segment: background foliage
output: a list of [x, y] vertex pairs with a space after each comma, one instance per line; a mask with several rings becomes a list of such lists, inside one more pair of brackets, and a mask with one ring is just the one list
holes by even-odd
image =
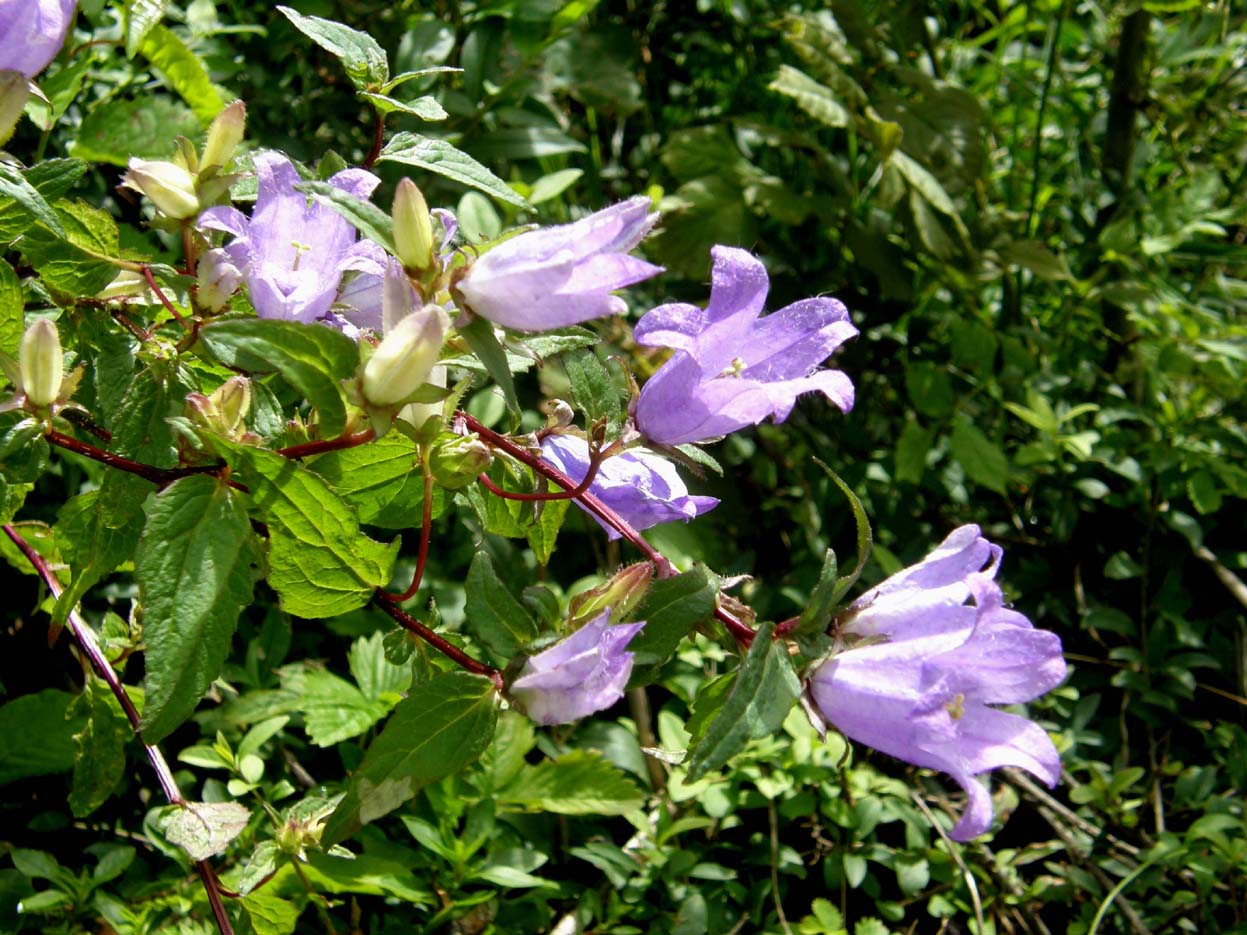
[[[387, 125], [446, 137], [506, 178], [548, 222], [646, 190], [661, 199], [665, 295], [702, 301], [711, 243], [743, 245], [766, 259], [773, 278], [772, 306], [822, 291], [844, 299], [864, 333], [839, 360], [858, 386], [858, 408], [846, 419], [813, 405], [719, 447], [726, 474], [700, 485], [725, 505], [693, 524], [662, 527], [651, 537], [673, 557], [752, 577], [737, 592], [766, 619], [794, 614], [816, 580], [824, 549], [852, 554], [852, 517], [813, 457], [827, 461], [867, 503], [878, 539], [867, 574], [876, 579], [919, 557], [953, 525], [974, 520], [1007, 549], [1004, 577], [1019, 610], [1062, 636], [1074, 674], [1033, 713], [1060, 739], [1066, 780], [1051, 796], [1013, 773], [995, 783], [1010, 822], [989, 842], [957, 847], [937, 835], [924, 810], [948, 807], [943, 781], [817, 737], [797, 713], [778, 735], [753, 742], [730, 770], [688, 783], [684, 767], [646, 762], [641, 746], [685, 749], [695, 688], [724, 669], [725, 650], [703, 638], [660, 671], [644, 708], [547, 735], [504, 716], [498, 745], [463, 774], [429, 784], [406, 811], [361, 833], [354, 863], [313, 856], [302, 881], [288, 866], [242, 904], [251, 931], [716, 933], [1053, 932], [1247, 932], [1247, 597], [1242, 500], [1247, 494], [1245, 299], [1247, 295], [1247, 14], [1227, 1], [1130, 4], [1041, 0], [1004, 5], [837, 1], [818, 11], [780, 2], [610, 3], [513, 0], [494, 3], [302, 3], [297, 8], [366, 30], [386, 47], [396, 72], [449, 63], [463, 72], [404, 84], [403, 101], [432, 96], [448, 116], [434, 125], [397, 113]], [[0, 931], [208, 931], [186, 856], [156, 828], [150, 775], [110, 698], [32, 612], [34, 590], [14, 555], [0, 658], [3, 844]], [[196, 137], [225, 99], [248, 101], [248, 140], [317, 164], [331, 150], [357, 165], [372, 143], [372, 118], [336, 62], [264, 3], [136, 3], [123, 21], [115, 3], [82, 2], [77, 40], [112, 41], [57, 63], [41, 80], [53, 109], [21, 127], [9, 150], [87, 160], [73, 194], [123, 220], [121, 248], [162, 255], [174, 246], [139, 226], [139, 206], [115, 191], [127, 155], [166, 156], [173, 133]], [[351, 770], [403, 689], [377, 616], [359, 612], [292, 627], [264, 591], [244, 616], [213, 700], [162, 742], [197, 798], [289, 808], [301, 790]], [[444, 622], [463, 620], [467, 566], [481, 532], [445, 515], [428, 572]], [[573, 516], [551, 561], [552, 581], [585, 579], [620, 562], [592, 525]], [[487, 238], [529, 215], [446, 181], [426, 188], [430, 203], [455, 205], [468, 238]], [[85, 607], [123, 655], [135, 576], [125, 571], [92, 582]], [[19, 516], [52, 521], [57, 504], [101, 481], [86, 462], [55, 460]], [[492, 564], [518, 595], [535, 561], [531, 550], [488, 536]], [[227, 886], [273, 832], [258, 819], [229, 851]], [[645, 373], [648, 354], [603, 323], [600, 337]], [[123, 28], [143, 7], [164, 16], [144, 37]], [[487, 423], [503, 413], [484, 395], [468, 407]], [[536, 376], [556, 396], [567, 378], [545, 367]], [[121, 392], [100, 372], [93, 393]], [[99, 754], [75, 765], [75, 743]], [[390, 184], [403, 167], [379, 164]]]

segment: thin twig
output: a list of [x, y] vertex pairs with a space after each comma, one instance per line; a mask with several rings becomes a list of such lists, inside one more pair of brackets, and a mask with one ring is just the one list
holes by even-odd
[[602, 459], [600, 449], [591, 449], [589, 466], [585, 475], [573, 489], [556, 492], [536, 492], [528, 493], [507, 491], [494, 484], [487, 474], [482, 473], [478, 478], [481, 484], [494, 495], [504, 499], [529, 502], [550, 501], [575, 499], [588, 492], [598, 472]]
[[374, 133], [372, 145], [361, 166], [365, 170], [371, 169], [377, 160], [383, 147], [384, 137], [384, 115], [377, 109], [375, 115]]
[[400, 594], [394, 595], [387, 592], [387, 596], [400, 603], [410, 599], [418, 592], [426, 566], [431, 536], [432, 508], [434, 481], [427, 459], [423, 462], [423, 485], [422, 522], [417, 563], [410, 586]]
[[373, 602], [384, 612], [406, 629], [414, 633], [465, 670], [472, 673], [489, 677], [501, 691], [503, 684], [502, 674], [499, 670], [471, 657], [399, 607], [392, 597], [379, 589], [373, 594]]
[[[225, 464], [170, 468], [162, 468], [135, 461], [124, 456], [118, 455], [51, 429], [45, 435], [46, 440], [52, 444], [112, 467], [140, 477], [162, 487], [181, 478], [194, 475], [221, 476]], [[238, 489], [246, 489], [231, 480], [230, 485]]]
[[317, 440], [277, 449], [277, 453], [289, 459], [294, 460], [315, 455], [354, 447], [365, 444], [375, 438], [375, 433], [372, 427], [356, 433], [345, 434], [336, 438], [327, 440]]
[[938, 835], [945, 843], [952, 858], [962, 872], [972, 903], [979, 935], [985, 935], [986, 931], [981, 900], [973, 874], [962, 856], [960, 847], [950, 839], [921, 795], [911, 792], [912, 799], [923, 812]]
[[[135, 735], [142, 744], [164, 794], [171, 805], [182, 806], [186, 804], [167, 762], [158, 747], [147, 743], [143, 740], [139, 713], [98, 644], [94, 632], [76, 610], [69, 610], [68, 625], [80, 649], [88, 658], [99, 677], [105, 681], [124, 712]], [[2, 527], [5, 533], [30, 562], [55, 598], [59, 598], [63, 590], [58, 578], [44, 559], [9, 523]], [[207, 861], [196, 861], [195, 864], [221, 935], [233, 935], [232, 925], [225, 910], [215, 876]]]
[[193, 330], [192, 325], [178, 310], [167, 297], [156, 281], [149, 265], [144, 264], [141, 272], [150, 288], [162, 304], [183, 327], [189, 331]]
[[778, 841], [778, 823], [776, 810], [773, 799], [767, 798], [767, 807], [769, 830], [770, 852], [770, 872], [773, 903], [782, 928], [787, 935], [792, 935], [792, 931], [785, 914], [779, 892], [778, 861], [779, 848]]

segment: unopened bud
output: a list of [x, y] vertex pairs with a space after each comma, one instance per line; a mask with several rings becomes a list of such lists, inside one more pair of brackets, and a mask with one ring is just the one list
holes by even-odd
[[420, 189], [407, 177], [398, 183], [392, 209], [394, 239], [397, 257], [407, 269], [423, 271], [432, 267], [434, 245], [432, 223], [427, 203]]
[[23, 112], [24, 107], [29, 95], [29, 81], [25, 75], [15, 70], [0, 70], [0, 146], [10, 139]]
[[231, 434], [243, 428], [245, 418], [250, 408], [252, 397], [251, 383], [248, 378], [237, 375], [224, 382], [211, 396], [220, 415], [223, 424]]
[[428, 305], [406, 317], [387, 333], [365, 366], [362, 381], [362, 392], [367, 402], [380, 407], [394, 406], [407, 400], [428, 378], [439, 357], [449, 321], [447, 313], [438, 305]]
[[38, 319], [24, 332], [19, 353], [19, 363], [22, 388], [29, 402], [38, 407], [50, 406], [59, 398], [63, 379], [63, 357], [58, 331], [54, 323], [47, 319]]
[[172, 162], [143, 160], [132, 156], [123, 184], [142, 193], [151, 200], [159, 212], [170, 218], [183, 219], [196, 215], [201, 210], [195, 188], [195, 180], [187, 169]]
[[476, 435], [461, 436], [443, 432], [430, 455], [429, 467], [438, 484], [448, 489], [456, 489], [472, 483], [492, 463], [492, 452]]
[[151, 291], [146, 279], [139, 273], [129, 270], [121, 270], [107, 286], [96, 294], [96, 298], [104, 300], [125, 299], [132, 299], [148, 304], [153, 304], [158, 301]]
[[568, 630], [573, 631], [601, 614], [609, 608], [612, 620], [625, 620], [645, 596], [653, 579], [654, 571], [653, 565], [648, 562], [640, 562], [623, 568], [603, 584], [575, 596], [569, 603]]
[[199, 306], [207, 311], [215, 313], [223, 311], [228, 305], [229, 299], [238, 288], [242, 280], [242, 274], [228, 253], [223, 248], [215, 248], [205, 252], [199, 259], [197, 268], [198, 278], [196, 295]]
[[200, 164], [203, 169], [215, 167], [221, 169], [228, 165], [236, 148], [244, 136], [246, 111], [244, 103], [240, 100], [230, 104], [217, 116], [209, 128]]
[[[403, 407], [398, 415], [399, 419], [406, 422], [414, 428], [419, 429], [431, 418], [435, 416], [440, 417], [444, 416], [445, 401], [433, 403], [411, 403]], [[447, 384], [447, 371], [444, 365], [439, 364], [432, 369], [425, 382], [430, 385], [444, 388]]]

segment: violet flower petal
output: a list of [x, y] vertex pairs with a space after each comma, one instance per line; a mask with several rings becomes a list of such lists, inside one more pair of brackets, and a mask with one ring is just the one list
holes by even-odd
[[31, 78], [45, 69], [61, 49], [74, 15], [77, 0], [10, 0], [0, 3], [0, 70], [13, 70]]
[[[605, 459], [601, 464], [589, 490], [637, 531], [663, 523], [678, 520], [688, 521], [718, 505], [717, 498], [690, 495], [674, 464], [645, 450], [632, 450]], [[578, 483], [586, 476], [589, 466], [589, 444], [584, 439], [569, 435], [552, 435], [543, 439], [542, 456]], [[606, 531], [609, 539], [618, 539], [621, 534], [589, 513]]]

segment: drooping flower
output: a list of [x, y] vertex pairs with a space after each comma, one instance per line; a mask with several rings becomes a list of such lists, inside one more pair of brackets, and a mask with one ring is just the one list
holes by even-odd
[[74, 15], [77, 0], [0, 0], [0, 71], [13, 70], [30, 78], [43, 71], [60, 50]]
[[843, 411], [851, 409], [855, 395], [848, 377], [840, 371], [815, 368], [843, 342], [857, 333], [843, 304], [832, 298], [809, 298], [760, 318], [770, 283], [763, 264], [744, 250], [717, 245], [713, 250], [712, 294], [705, 310], [682, 302], [660, 306], [643, 315], [633, 331], [638, 344], [675, 348], [675, 354], [644, 385], [636, 409], [637, 426], [650, 440], [668, 445], [711, 440], [771, 416], [775, 422], [785, 421], [799, 395], [818, 390]]
[[634, 655], [625, 648], [644, 625], [643, 621], [610, 626], [609, 609], [560, 642], [527, 660], [519, 675], [510, 685], [510, 693], [523, 707], [531, 719], [544, 725], [568, 723], [612, 706], [620, 699], [632, 671]]
[[[690, 495], [673, 463], [648, 451], [632, 450], [608, 457], [601, 462], [589, 490], [637, 530], [676, 520], [688, 521], [716, 507], [720, 501], [714, 497]], [[582, 481], [588, 472], [590, 461], [589, 445], [584, 439], [569, 435], [550, 435], [541, 444], [543, 457], [575, 481]], [[590, 513], [612, 540], [621, 537], [618, 532]]]
[[594, 213], [576, 222], [528, 232], [504, 241], [475, 261], [457, 285], [457, 291], [471, 312], [503, 326], [524, 331], [541, 331], [627, 311], [624, 301], [610, 293], [658, 274], [662, 268], [628, 255], [654, 226], [659, 214], [650, 212], [650, 199], [641, 195]]
[[[199, 227], [229, 233], [235, 238], [225, 248], [246, 279], [252, 304], [260, 317], [310, 322], [327, 317], [334, 302], [344, 269], [355, 269], [364, 257], [373, 256], [380, 250], [373, 244], [356, 242], [356, 230], [344, 217], [295, 189], [301, 180], [291, 161], [277, 152], [258, 153], [254, 161], [259, 187], [255, 208], [250, 219], [232, 207], [212, 207], [200, 214]], [[369, 172], [349, 168], [328, 179], [331, 185], [360, 199], [367, 199], [380, 180]]]
[[967, 792], [968, 806], [950, 836], [965, 842], [989, 830], [993, 814], [990, 794], [975, 776], [1006, 765], [1023, 768], [1053, 787], [1060, 778], [1060, 757], [1046, 731], [1024, 717], [989, 706], [1032, 701], [1062, 682], [1066, 671], [1059, 638], [1049, 631], [1035, 629], [1026, 617], [1003, 606], [1001, 590], [994, 580], [1003, 550], [982, 538], [976, 525], [958, 527], [924, 561], [898, 572], [855, 602], [841, 620], [840, 637], [854, 643], [819, 665], [812, 674], [810, 690], [818, 709], [827, 722], [851, 739], [911, 763], [947, 773]]

